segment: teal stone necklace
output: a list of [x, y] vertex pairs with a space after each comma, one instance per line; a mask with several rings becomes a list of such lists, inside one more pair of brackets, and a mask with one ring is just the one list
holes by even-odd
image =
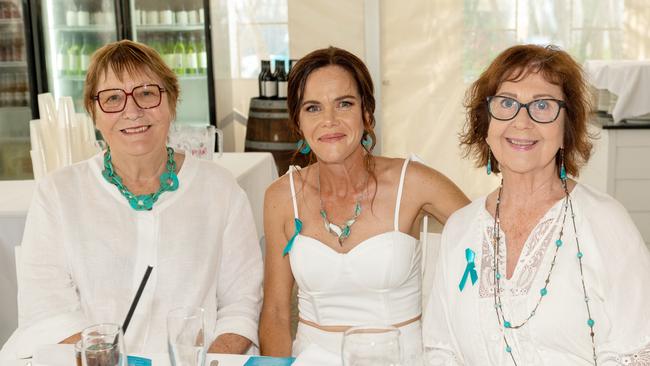
[[[324, 208], [323, 202], [321, 197], [320, 182], [320, 172], [318, 172], [318, 189], [320, 204], [320, 214], [324, 222], [325, 230], [337, 237], [340, 246], [343, 246], [343, 241], [348, 238], [351, 233], [351, 228], [361, 213], [361, 200], [365, 195], [355, 201], [354, 212], [352, 217], [344, 222], [343, 225], [338, 225], [330, 222], [327, 216], [327, 213]], [[367, 190], [368, 179], [369, 175], [366, 178], [366, 182], [365, 186]]]
[[160, 182], [160, 186], [157, 192], [151, 194], [139, 195], [134, 194], [124, 185], [120, 176], [115, 171], [112, 162], [110, 148], [108, 148], [104, 154], [104, 169], [102, 172], [103, 177], [111, 184], [115, 185], [123, 196], [126, 198], [132, 208], [137, 211], [151, 210], [154, 204], [162, 193], [168, 191], [170, 192], [178, 189], [179, 183], [176, 172], [176, 163], [174, 159], [174, 150], [170, 147], [166, 148], [167, 153], [166, 172], [162, 173], [159, 178]]
[[[583, 253], [580, 247], [572, 202], [568, 189], [566, 179], [566, 175], [562, 175], [561, 180], [565, 195], [563, 207], [562, 225], [559, 233], [559, 237], [555, 242], [555, 249], [552, 261], [544, 283], [544, 287], [539, 290], [539, 297], [535, 305], [526, 318], [521, 323], [516, 324], [507, 318], [503, 309], [503, 302], [501, 298], [501, 289], [500, 282], [502, 275], [499, 270], [499, 259], [498, 255], [500, 242], [500, 211], [501, 195], [503, 188], [503, 180], [501, 180], [497, 197], [496, 204], [493, 231], [493, 246], [494, 250], [493, 269], [493, 278], [495, 285], [494, 294], [494, 306], [499, 324], [504, 328], [514, 331], [526, 325], [529, 320], [534, 317], [542, 301], [548, 294], [548, 289], [552, 272], [556, 264], [556, 260], [559, 250], [563, 244], [563, 240], [564, 228], [569, 210], [576, 242], [577, 252], [576, 256], [580, 272], [580, 280], [584, 297], [584, 301], [588, 318], [585, 324], [588, 326], [591, 339], [593, 362], [595, 366], [597, 365], [597, 357], [595, 343], [594, 321], [592, 316], [586, 289], [583, 266]], [[508, 341], [505, 330], [503, 332], [503, 338], [505, 345], [505, 350], [515, 365], [519, 365], [514, 357], [512, 347]]]

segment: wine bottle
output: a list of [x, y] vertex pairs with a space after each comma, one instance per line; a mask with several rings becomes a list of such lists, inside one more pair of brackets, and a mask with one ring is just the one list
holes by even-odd
[[258, 80], [259, 98], [265, 98], [265, 90], [264, 79], [266, 75], [265, 75], [268, 69], [269, 61], [267, 60], [262, 60], [261, 63], [261, 67], [260, 72], [258, 76]]
[[287, 75], [285, 71], [285, 60], [275, 60], [275, 69], [274, 76], [277, 81], [277, 97], [280, 99], [287, 99]]
[[204, 75], [207, 73], [207, 67], [208, 65], [206, 47], [205, 42], [205, 38], [202, 33], [200, 38], [197, 42], [198, 65], [198, 68], [199, 74]]
[[71, 41], [71, 42], [68, 46], [67, 52], [68, 58], [67, 70], [66, 75], [76, 75], [80, 67], [80, 51], [79, 40], [77, 36], [74, 36]]
[[80, 62], [79, 75], [85, 75], [88, 69], [90, 61], [90, 57], [93, 51], [93, 48], [87, 34], [83, 36], [83, 42], [80, 51]]
[[196, 43], [194, 35], [191, 35], [188, 41], [186, 48], [186, 53], [185, 70], [188, 75], [196, 74], [198, 70], [198, 56], [196, 48]]
[[57, 52], [56, 65], [59, 76], [63, 76], [67, 74], [68, 67], [67, 44], [66, 39], [64, 33], [60, 33], [59, 40], [59, 47]]
[[271, 72], [270, 65], [270, 61], [268, 61], [267, 70], [265, 73], [263, 81], [263, 85], [264, 97], [267, 99], [273, 99], [277, 98], [278, 93], [278, 89], [277, 80], [273, 73]]
[[178, 75], [183, 75], [185, 72], [185, 46], [184, 37], [182, 33], [180, 33], [174, 46], [173, 53], [173, 71]]

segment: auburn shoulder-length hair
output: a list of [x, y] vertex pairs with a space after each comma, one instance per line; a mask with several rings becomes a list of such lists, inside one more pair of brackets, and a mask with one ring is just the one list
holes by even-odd
[[[306, 82], [311, 73], [320, 68], [332, 65], [340, 67], [347, 71], [354, 80], [361, 100], [361, 106], [364, 130], [363, 137], [369, 136], [372, 140], [371, 146], [367, 147], [366, 162], [366, 168], [371, 172], [373, 165], [373, 161], [371, 152], [376, 142], [376, 137], [374, 132], [375, 120], [374, 113], [375, 109], [374, 86], [369, 72], [363, 61], [350, 52], [339, 48], [330, 46], [330, 47], [316, 50], [311, 52], [299, 60], [291, 69], [288, 78], [287, 102], [290, 128], [295, 135], [301, 136], [299, 121], [300, 113], [305, 91]], [[313, 153], [310, 153], [310, 161], [313, 161]]]
[[150, 77], [154, 77], [160, 80], [165, 91], [173, 120], [176, 115], [176, 107], [180, 91], [178, 80], [176, 75], [166, 64], [157, 51], [147, 45], [129, 40], [123, 40], [107, 44], [97, 50], [92, 55], [86, 77], [83, 95], [85, 108], [95, 121], [96, 111], [96, 104], [94, 98], [98, 92], [97, 88], [101, 77], [105, 77], [109, 67], [120, 81], [124, 74], [144, 74]]
[[[486, 166], [491, 152], [486, 141], [490, 120], [487, 102], [487, 97], [495, 95], [500, 85], [505, 81], [519, 81], [531, 73], [540, 73], [547, 81], [560, 87], [566, 104], [565, 113], [565, 124], [563, 140], [565, 169], [569, 175], [578, 176], [580, 168], [587, 162], [591, 154], [592, 145], [587, 123], [592, 111], [589, 88], [581, 66], [566, 52], [555, 46], [517, 45], [507, 49], [499, 54], [468, 90], [465, 97], [465, 107], [467, 112], [465, 125], [459, 139], [466, 157], [471, 157], [478, 167]], [[492, 171], [500, 172], [498, 164], [492, 164]], [[559, 168], [561, 158], [559, 153], [555, 158]], [[492, 154], [492, 161], [496, 161]]]

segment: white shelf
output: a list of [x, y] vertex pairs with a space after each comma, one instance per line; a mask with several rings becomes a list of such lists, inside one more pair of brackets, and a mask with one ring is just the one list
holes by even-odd
[[202, 24], [193, 24], [191, 25], [136, 25], [136, 32], [167, 32], [190, 31], [201, 31], [205, 29], [205, 26]]
[[22, 61], [7, 61], [5, 62], [0, 62], [0, 68], [22, 68], [27, 66], [26, 62]]
[[7, 25], [22, 25], [22, 18], [11, 18], [7, 19], [0, 19], [0, 26]]
[[68, 32], [116, 32], [116, 25], [106, 25], [102, 24], [102, 25], [75, 26], [55, 26], [50, 29], [55, 32], [59, 31]]

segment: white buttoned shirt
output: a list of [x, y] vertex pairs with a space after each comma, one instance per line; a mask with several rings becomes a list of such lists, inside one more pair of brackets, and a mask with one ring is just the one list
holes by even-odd
[[187, 156], [178, 174], [179, 187], [176, 191], [163, 193], [150, 211], [134, 211], [117, 188], [102, 177], [103, 155], [99, 154], [90, 159], [58, 171], [39, 182], [28, 214], [22, 248], [18, 285], [19, 326], [2, 350], [5, 358], [28, 357], [39, 344], [56, 343], [92, 324], [106, 322], [122, 324], [147, 266], [153, 269], [125, 336], [127, 353], [166, 353], [166, 316], [170, 310], [182, 306], [201, 307], [205, 309], [205, 322], [208, 344], [220, 334], [231, 333], [242, 335], [256, 344], [263, 268], [255, 225], [247, 196], [230, 173], [216, 164]]

